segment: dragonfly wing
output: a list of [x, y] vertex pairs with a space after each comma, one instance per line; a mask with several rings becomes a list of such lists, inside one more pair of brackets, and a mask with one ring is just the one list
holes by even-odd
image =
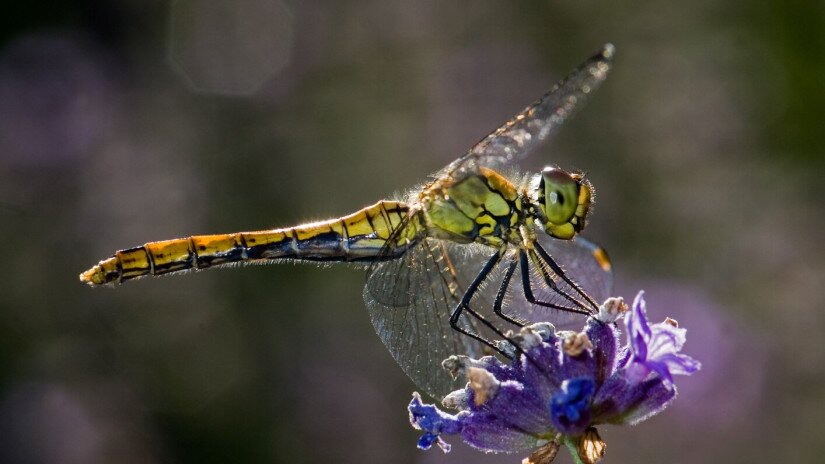
[[[570, 240], [558, 240], [546, 234], [539, 234], [538, 239], [539, 243], [562, 269], [566, 275], [592, 297], [599, 304], [612, 294], [612, 274], [610, 263], [604, 250], [587, 240], [580, 237]], [[507, 292], [504, 308], [505, 312], [531, 322], [551, 322], [561, 329], [580, 329], [585, 319], [581, 314], [539, 306], [529, 303], [525, 298], [521, 269], [517, 269]], [[538, 271], [531, 263], [529, 272], [532, 291], [537, 300], [558, 305], [570, 307], [571, 303], [559, 293], [547, 286]], [[559, 289], [570, 295], [577, 295], [575, 290], [561, 279], [555, 278], [555, 282]]]
[[[379, 337], [398, 363], [419, 388], [439, 400], [465, 384], [465, 379], [453, 379], [441, 366], [442, 361], [452, 355], [461, 354], [476, 358], [492, 353], [486, 346], [454, 330], [449, 323], [451, 314], [484, 265], [496, 251], [480, 245], [468, 245], [430, 238], [422, 238], [398, 257], [375, 262], [369, 269], [364, 295], [370, 318]], [[600, 302], [610, 295], [612, 278], [606, 255], [601, 249], [581, 237], [570, 241], [559, 240], [541, 234], [539, 242], [573, 280]], [[532, 322], [550, 321], [562, 328], [581, 327], [584, 316], [534, 305], [526, 301], [520, 271], [517, 267], [506, 293], [504, 312]], [[493, 304], [509, 264], [517, 255], [517, 249], [512, 249], [491, 272], [470, 302], [470, 306], [502, 331], [514, 328], [492, 312]], [[559, 294], [548, 288], [532, 265], [530, 276], [534, 294], [541, 301], [570, 305]], [[458, 324], [491, 340], [498, 338], [464, 312]], [[558, 287], [572, 295], [573, 289], [559, 280]]]
[[507, 165], [527, 156], [532, 150], [548, 137], [582, 105], [590, 94], [595, 91], [606, 77], [612, 63], [615, 48], [610, 44], [606, 44], [602, 49], [577, 68], [545, 95], [479, 142], [464, 155], [435, 175], [439, 178], [445, 175], [460, 178], [470, 173], [477, 172], [480, 167], [497, 168]]
[[[462, 297], [474, 268], [476, 275], [490, 255], [464, 250], [465, 246], [430, 238], [423, 238], [398, 258], [379, 262], [370, 268], [364, 292], [364, 297], [371, 320], [378, 335], [400, 366], [421, 389], [438, 399], [466, 384], [466, 379], [453, 380], [449, 373], [441, 367], [442, 361], [452, 355], [462, 354], [477, 358], [486, 354], [480, 343], [453, 330], [449, 321], [452, 312]], [[475, 331], [477, 324], [464, 314], [458, 323], [463, 327]], [[458, 265], [463, 272], [458, 274], [454, 265]]]
[[579, 236], [571, 240], [558, 240], [546, 234], [540, 234], [538, 240], [548, 253], [553, 257], [566, 273], [570, 277], [599, 304], [612, 295], [613, 276], [612, 271], [612, 266], [605, 250], [586, 239]]

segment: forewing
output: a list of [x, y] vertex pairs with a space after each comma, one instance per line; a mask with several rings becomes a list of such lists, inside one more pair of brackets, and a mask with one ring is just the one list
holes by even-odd
[[498, 168], [507, 165], [525, 157], [537, 146], [548, 137], [582, 105], [590, 94], [595, 91], [606, 77], [612, 63], [615, 48], [610, 44], [606, 44], [599, 52], [591, 57], [555, 86], [552, 90], [479, 142], [464, 155], [439, 172], [435, 177], [450, 176], [460, 178], [470, 173], [478, 171], [479, 167]]
[[[466, 383], [466, 379], [453, 380], [447, 371], [441, 367], [442, 361], [452, 355], [463, 354], [476, 358], [484, 354], [481, 344], [453, 330], [449, 324], [450, 315], [462, 297], [468, 283], [463, 276], [472, 274], [471, 268], [477, 273], [489, 257], [479, 253], [456, 254], [464, 247], [432, 238], [422, 238], [400, 257], [379, 262], [370, 267], [363, 296], [372, 322], [379, 337], [401, 367], [421, 389], [439, 400], [452, 391], [460, 388]], [[476, 324], [465, 315], [458, 321], [464, 328], [475, 331]], [[459, 275], [455, 266], [460, 266], [466, 272]]]

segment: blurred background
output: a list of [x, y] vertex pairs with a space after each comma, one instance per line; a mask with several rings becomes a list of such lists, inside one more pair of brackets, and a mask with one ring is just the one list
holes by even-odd
[[375, 336], [361, 301], [364, 272], [343, 267], [257, 266], [138, 281], [115, 289], [91, 289], [78, 283], [77, 274], [118, 249], [178, 236], [276, 227], [344, 214], [420, 182], [551, 87], [554, 82], [609, 40], [618, 47], [614, 72], [588, 106], [521, 167], [534, 170], [551, 163], [587, 172], [599, 194], [587, 235], [610, 251], [617, 275], [616, 293], [628, 298], [645, 288], [652, 318], [674, 317], [690, 330], [685, 352], [705, 363], [700, 374], [680, 380], [681, 398], [665, 413], [634, 428], [603, 428], [608, 462], [815, 462], [825, 453], [820, 427], [825, 417], [825, 313], [822, 176], [825, 165], [825, 3], [804, 0], [667, 2], [593, 1], [462, 2], [235, 0], [21, 2], [0, 18], [0, 239], [4, 245], [0, 284], [0, 461], [33, 463], [274, 462], [370, 462], [403, 463], [518, 462], [524, 456], [484, 456], [455, 443], [453, 454], [419, 451], [405, 409], [414, 388]]

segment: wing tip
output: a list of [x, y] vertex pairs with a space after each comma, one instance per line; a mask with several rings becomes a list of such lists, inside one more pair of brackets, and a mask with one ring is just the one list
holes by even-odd
[[602, 248], [595, 245], [592, 253], [594, 258], [601, 269], [606, 272], [612, 272], [612, 263], [606, 251]]

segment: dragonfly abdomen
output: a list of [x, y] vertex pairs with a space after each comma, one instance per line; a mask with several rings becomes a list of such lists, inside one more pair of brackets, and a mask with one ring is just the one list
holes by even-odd
[[[406, 204], [394, 201], [380, 201], [375, 204], [343, 217], [289, 228], [226, 234], [193, 236], [184, 238], [147, 243], [141, 246], [120, 251], [80, 275], [80, 280], [91, 285], [117, 283], [148, 275], [159, 275], [195, 269], [202, 269], [234, 263], [287, 259], [313, 261], [338, 261], [348, 262], [371, 261], [377, 258], [393, 233], [406, 219], [409, 209]], [[415, 234], [417, 227], [406, 227], [405, 234]], [[398, 251], [403, 253], [403, 248], [399, 246]], [[411, 239], [415, 237], [398, 237]]]

